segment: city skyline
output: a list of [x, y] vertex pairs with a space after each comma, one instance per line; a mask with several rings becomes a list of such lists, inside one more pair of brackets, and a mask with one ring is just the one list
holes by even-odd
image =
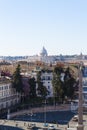
[[14, 0], [16, 1], [8, 0], [0, 0], [0, 49], [0, 56], [19, 56], [34, 55], [39, 54], [42, 49], [43, 45], [47, 50], [49, 55], [61, 55], [59, 54], [67, 55], [80, 54], [82, 51], [82, 54], [87, 54], [87, 37], [86, 39], [87, 33], [87, 7], [86, 9], [87, 1], [85, 0], [71, 0], [73, 1], [67, 0], [31, 0]]

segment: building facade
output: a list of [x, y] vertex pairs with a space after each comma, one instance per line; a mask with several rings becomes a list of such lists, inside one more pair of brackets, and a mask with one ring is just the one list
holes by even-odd
[[0, 82], [0, 110], [4, 108], [8, 108], [15, 105], [16, 104], [20, 101], [20, 97], [16, 92], [14, 88], [12, 86], [11, 82], [6, 80], [6, 79], [2, 80]]
[[43, 83], [43, 84], [47, 89], [49, 93], [47, 96], [48, 97], [53, 97], [53, 88], [52, 84], [53, 74], [50, 70], [50, 72], [45, 72], [47, 71], [41, 73], [41, 80]]

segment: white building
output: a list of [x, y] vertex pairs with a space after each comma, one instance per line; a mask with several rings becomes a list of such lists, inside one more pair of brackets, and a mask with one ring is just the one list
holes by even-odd
[[[31, 75], [33, 78], [34, 76], [37, 82], [37, 74], [40, 70], [41, 72], [41, 82], [43, 83], [43, 87], [44, 85], [47, 89], [49, 93], [47, 96], [47, 98], [50, 97], [54, 97], [53, 84], [52, 85], [53, 75], [53, 71], [48, 69], [49, 70], [45, 70], [40, 68], [40, 69], [37, 70], [37, 69], [34, 70]], [[61, 81], [64, 81], [64, 75], [66, 74], [62, 73], [61, 74]], [[38, 88], [38, 84], [36, 84], [36, 90]], [[38, 96], [38, 91], [36, 91], [36, 92]]]
[[[43, 87], [44, 85], [47, 89], [49, 93], [47, 96], [48, 97], [53, 97], [53, 86], [52, 86], [53, 72], [51, 70], [45, 71], [47, 70], [41, 70], [41, 68], [38, 70], [35, 69], [32, 73], [31, 75], [33, 78], [34, 76], [37, 82], [37, 74], [40, 70], [41, 72], [41, 82], [43, 83]], [[38, 83], [36, 83], [36, 89], [38, 88]], [[41, 95], [38, 95], [38, 91], [36, 90], [36, 92], [39, 97]]]
[[53, 74], [50, 70], [49, 72], [45, 71], [46, 72], [41, 72], [41, 81], [42, 81], [44, 86], [46, 87], [49, 92], [50, 93], [46, 96], [48, 97], [53, 97], [53, 88], [52, 84]]
[[12, 88], [11, 82], [6, 80], [1, 81], [0, 79], [0, 109], [7, 108], [14, 105], [18, 103], [20, 99], [14, 88]]

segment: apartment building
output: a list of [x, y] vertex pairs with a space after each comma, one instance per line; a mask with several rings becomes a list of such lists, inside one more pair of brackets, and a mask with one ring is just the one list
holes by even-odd
[[16, 104], [20, 101], [20, 97], [19, 96], [16, 92], [14, 88], [12, 88], [11, 81], [5, 78], [6, 77], [1, 77], [0, 80], [0, 110], [4, 108], [7, 108], [12, 106]]
[[41, 73], [41, 81], [42, 81], [44, 86], [46, 87], [49, 92], [50, 93], [46, 96], [49, 97], [53, 97], [53, 88], [52, 83], [53, 75], [52, 71], [47, 71], [49, 72], [45, 71]]

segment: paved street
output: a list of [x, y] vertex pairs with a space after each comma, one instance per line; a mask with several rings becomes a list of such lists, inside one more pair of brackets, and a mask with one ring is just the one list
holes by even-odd
[[[9, 120], [0, 120], [0, 125], [9, 126], [11, 126], [21, 128], [20, 130], [29, 130], [32, 123], [33, 126], [35, 124], [37, 127], [42, 128], [44, 127], [44, 123], [35, 122], [31, 122], [33, 123], [27, 121], [23, 121]], [[57, 130], [76, 130], [76, 128], [78, 124], [78, 122], [76, 121], [74, 121], [71, 119], [68, 125], [67, 125], [53, 124]], [[84, 130], [87, 130], [87, 115], [84, 115], [83, 118]], [[16, 129], [18, 128], [14, 129], [12, 130], [18, 130]], [[8, 130], [7, 128], [6, 130]]]
[[[9, 126], [13, 127], [11, 126], [21, 128], [20, 130], [29, 130], [31, 125], [34, 125], [35, 123], [35, 126], [41, 128], [39, 129], [44, 128], [44, 123], [40, 123], [34, 122], [30, 123], [32, 122], [21, 121], [7, 120], [0, 120], [0, 125]], [[67, 129], [67, 125], [62, 125], [52, 124], [54, 125], [56, 129], [61, 130], [65, 130], [66, 127]], [[17, 129], [18, 128], [14, 129], [17, 130]], [[48, 125], [49, 125], [49, 124], [48, 123]]]
[[[9, 126], [14, 127], [12, 128], [11, 128], [9, 127], [9, 130], [29, 130], [31, 128], [31, 124], [36, 125], [36, 127], [42, 128], [44, 127], [44, 123], [37, 122], [33, 121], [35, 122], [25, 121], [18, 121], [14, 119], [15, 120], [0, 120], [0, 127], [1, 125], [5, 126]], [[74, 115], [72, 115], [70, 119], [68, 125], [67, 123], [65, 124], [57, 124], [59, 123], [53, 124], [57, 130], [77, 130], [76, 127], [77, 129], [78, 121], [73, 121], [72, 119]], [[55, 111], [60, 110], [64, 110], [64, 108], [67, 108], [65, 109], [67, 114], [67, 110], [70, 110], [70, 106], [66, 107], [64, 107], [62, 104], [61, 108], [58, 106], [57, 105], [54, 109], [53, 107], [49, 107], [48, 106], [47, 111], [51, 110], [49, 111], [53, 111], [55, 108]], [[84, 115], [83, 118], [84, 130], [87, 130], [87, 115]], [[26, 113], [27, 114], [31, 112], [31, 110], [27, 110], [27, 112], [25, 109], [24, 111], [20, 111], [19, 114], [15, 113], [18, 115], [24, 114], [26, 117]], [[39, 110], [39, 112], [43, 112], [44, 108], [40, 108], [42, 109], [38, 108], [34, 109], [33, 107], [32, 112], [37, 113]], [[63, 118], [62, 120], [67, 119], [67, 115], [66, 114], [65, 116], [63, 112]], [[59, 114], [58, 113], [54, 116], [59, 117]], [[15, 126], [16, 128], [16, 129], [13, 129]], [[8, 130], [7, 127], [5, 130]], [[69, 115], [70, 117], [70, 113], [68, 113]], [[4, 130], [3, 129], [0, 129], [0, 130]], [[61, 111], [58, 112], [61, 113]], [[47, 123], [48, 125], [50, 124], [48, 123]], [[17, 129], [17, 128], [21, 128], [19, 129]]]

